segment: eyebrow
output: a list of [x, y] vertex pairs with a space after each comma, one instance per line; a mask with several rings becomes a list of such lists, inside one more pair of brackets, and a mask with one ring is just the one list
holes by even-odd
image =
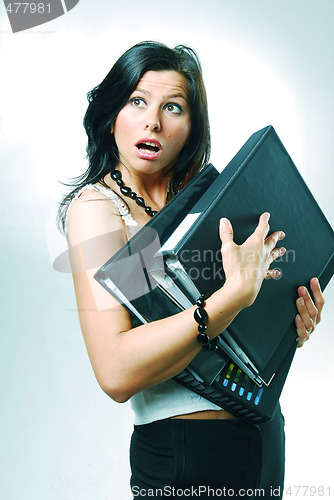
[[[187, 99], [184, 93], [180, 92], [179, 93], [171, 94], [166, 95], [168, 96], [164, 96], [163, 95], [164, 99], [169, 99], [179, 97], [186, 101], [187, 101]], [[143, 93], [147, 95], [151, 93], [150, 92], [146, 90], [139, 87], [137, 87], [134, 91], [134, 92], [138, 91]]]

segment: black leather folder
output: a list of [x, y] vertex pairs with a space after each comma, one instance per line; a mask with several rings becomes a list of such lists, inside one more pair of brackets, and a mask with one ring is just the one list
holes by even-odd
[[95, 274], [95, 278], [132, 313], [134, 325], [167, 317], [193, 304], [201, 292], [217, 290], [224, 282], [221, 260], [218, 226], [220, 217], [228, 217], [233, 224], [235, 242], [240, 244], [254, 231], [261, 213], [269, 210], [271, 231], [282, 230], [287, 234], [282, 244], [287, 248], [287, 253], [275, 266], [282, 270], [282, 279], [265, 281], [254, 304], [240, 313], [225, 332], [221, 333], [218, 353], [202, 352], [175, 379], [217, 404], [253, 422], [270, 419], [274, 411], [297, 346], [295, 325], [297, 286], [307, 285], [313, 276], [318, 276], [323, 289], [334, 274], [334, 233], [273, 128], [269, 126], [252, 135], [220, 175], [211, 164], [199, 174]]
[[324, 289], [333, 273], [334, 234], [332, 229], [273, 128], [269, 126], [252, 135], [243, 147], [190, 211], [187, 218], [195, 221], [183, 231], [173, 232], [160, 251], [175, 282], [180, 288], [184, 288], [183, 269], [198, 289], [197, 296], [206, 290], [215, 291], [223, 285], [224, 279], [220, 253], [221, 244], [218, 232], [219, 217], [226, 217], [230, 219], [234, 228], [234, 241], [240, 245], [256, 228], [260, 214], [266, 211], [270, 212], [270, 233], [282, 229], [287, 236], [280, 244], [285, 246], [288, 252], [271, 266], [281, 269], [281, 278], [277, 280], [265, 280], [254, 304], [240, 312], [227, 330], [229, 334], [255, 366], [264, 383], [269, 384], [285, 357], [286, 353], [296, 340], [296, 330], [294, 321], [296, 310], [297, 287], [301, 285], [308, 286], [311, 278], [317, 275]]

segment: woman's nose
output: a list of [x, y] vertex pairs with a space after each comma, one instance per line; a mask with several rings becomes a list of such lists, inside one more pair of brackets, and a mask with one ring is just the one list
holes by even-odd
[[156, 132], [160, 132], [161, 130], [161, 125], [159, 113], [154, 111], [151, 111], [147, 113], [145, 121], [145, 129], [148, 130]]

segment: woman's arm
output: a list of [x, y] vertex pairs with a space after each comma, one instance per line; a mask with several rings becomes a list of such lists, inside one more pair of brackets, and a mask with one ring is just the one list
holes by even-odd
[[[69, 228], [68, 235], [71, 252], [71, 262], [80, 322], [87, 349], [97, 380], [104, 391], [115, 400], [121, 402], [128, 400], [132, 395], [148, 387], [169, 379], [184, 369], [201, 349], [197, 341], [197, 325], [193, 316], [196, 305], [173, 316], [131, 329], [130, 314], [103, 287], [94, 280], [93, 275], [124, 242], [124, 230], [122, 219], [116, 214], [112, 202], [106, 199], [98, 193], [85, 192], [72, 205], [69, 216]], [[224, 218], [220, 230], [224, 268], [227, 282], [205, 302], [208, 315], [207, 332], [211, 339], [222, 332], [242, 309], [252, 304], [273, 260], [284, 253], [284, 249], [275, 249], [277, 242], [284, 237], [283, 233], [277, 232], [267, 238], [269, 227], [267, 215], [263, 214], [256, 230], [240, 247], [233, 242], [233, 233], [231, 224]], [[268, 271], [272, 276], [274, 271]]]

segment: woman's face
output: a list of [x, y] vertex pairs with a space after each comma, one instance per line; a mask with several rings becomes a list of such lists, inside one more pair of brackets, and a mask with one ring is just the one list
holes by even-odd
[[119, 153], [120, 163], [124, 165], [129, 169], [143, 174], [167, 171], [174, 165], [187, 141], [191, 130], [190, 110], [188, 105], [187, 84], [184, 76], [175, 71], [148, 71], [142, 77], [138, 83], [137, 87], [117, 116], [112, 130]]

